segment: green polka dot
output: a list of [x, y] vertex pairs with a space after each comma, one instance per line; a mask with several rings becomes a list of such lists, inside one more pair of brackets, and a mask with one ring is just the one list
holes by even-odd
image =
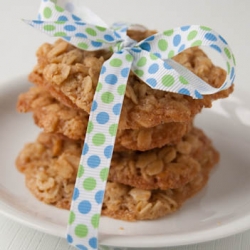
[[101, 133], [98, 133], [94, 135], [92, 139], [92, 141], [95, 146], [99, 146], [104, 144], [105, 142], [105, 135]]
[[198, 32], [195, 30], [191, 31], [188, 35], [187, 40], [188, 38], [188, 41], [192, 40], [197, 36]]
[[77, 44], [78, 47], [85, 50], [89, 47], [88, 46], [86, 43], [82, 42], [81, 42]]
[[92, 132], [94, 127], [93, 122], [91, 121], [89, 121], [87, 128], [86, 134], [87, 132], [88, 134]]
[[172, 30], [168, 30], [163, 32], [163, 34], [167, 36], [171, 36], [174, 32], [173, 28]]
[[227, 62], [227, 73], [229, 74], [231, 70], [229, 62]]
[[126, 57], [125, 57], [128, 62], [134, 61], [133, 60], [133, 56], [131, 54], [127, 54]]
[[97, 32], [93, 29], [91, 28], [86, 28], [87, 35], [88, 34], [91, 36], [97, 36]]
[[111, 136], [115, 136], [116, 134], [116, 133], [118, 126], [117, 124], [112, 124], [109, 128], [109, 132]]
[[81, 165], [80, 164], [78, 171], [77, 177], [80, 178], [83, 176], [84, 172], [84, 167]]
[[158, 42], [158, 46], [161, 51], [166, 51], [168, 46], [168, 44], [166, 40], [162, 39], [161, 38]]
[[157, 56], [151, 53], [150, 54], [150, 58], [153, 60], [157, 60], [159, 58]]
[[61, 37], [66, 36], [68, 35], [64, 32], [57, 32], [53, 35], [56, 37]]
[[124, 95], [126, 91], [126, 86], [127, 85], [123, 84], [121, 85], [117, 88], [118, 95], [119, 94], [120, 95]]
[[168, 58], [172, 58], [175, 54], [174, 50], [171, 50], [168, 54]]
[[109, 169], [110, 168], [103, 168], [100, 172], [100, 177], [102, 181], [106, 181], [108, 177]]
[[137, 69], [133, 71], [135, 72], [134, 73], [140, 77], [142, 77], [144, 73], [144, 71], [142, 70]]
[[228, 58], [229, 59], [231, 59], [231, 54], [228, 48], [224, 48], [224, 51]]
[[79, 238], [83, 238], [87, 236], [88, 234], [88, 227], [86, 225], [80, 224], [76, 226], [75, 229], [75, 235], [79, 237]]
[[65, 10], [63, 8], [57, 5], [56, 4], [55, 9], [59, 12], [63, 12]]
[[66, 23], [66, 21], [55, 21], [55, 24], [61, 24], [61, 25]]
[[201, 40], [197, 40], [191, 44], [192, 47], [197, 46], [198, 46], [202, 45], [202, 41]]
[[44, 28], [44, 30], [49, 31], [53, 31], [57, 28], [53, 25], [46, 25], [42, 28]]
[[169, 87], [173, 85], [174, 83], [174, 77], [171, 75], [164, 75], [162, 78], [162, 84], [165, 86]]
[[94, 228], [98, 228], [99, 224], [100, 215], [98, 214], [94, 214], [96, 215], [93, 215], [91, 219], [91, 223]]
[[69, 219], [68, 222], [70, 225], [74, 222], [75, 218], [75, 216], [74, 212], [70, 211]]
[[120, 67], [122, 64], [122, 60], [117, 58], [115, 58], [110, 61], [110, 65], [113, 67]]
[[141, 67], [145, 66], [147, 62], [147, 58], [146, 57], [142, 57], [142, 59], [141, 57], [137, 63], [137, 66], [140, 67]]
[[186, 85], [187, 84], [189, 83], [187, 79], [182, 76], [180, 76], [179, 79], [181, 83]]
[[234, 55], [232, 53], [232, 55], [234, 66], [236, 65], [236, 61]]
[[43, 12], [44, 17], [46, 18], [50, 18], [52, 15], [52, 10], [48, 7], [46, 7]]
[[97, 42], [105, 43], [106, 41], [102, 39], [96, 39]]
[[101, 82], [98, 82], [98, 84], [96, 88], [96, 91], [99, 92], [100, 92], [100, 91], [102, 88], [103, 87]]
[[83, 188], [88, 191], [93, 191], [91, 190], [95, 189], [96, 185], [96, 180], [94, 178], [90, 177], [88, 178], [86, 178], [83, 183]]
[[114, 95], [110, 92], [106, 92], [102, 94], [101, 99], [104, 103], [108, 104], [113, 102], [114, 98]]
[[102, 31], [106, 31], [106, 28], [98, 26], [96, 26], [96, 30], [97, 28], [98, 30], [104, 32]]
[[210, 31], [211, 29], [211, 28], [204, 26], [200, 26], [201, 29], [206, 31]]

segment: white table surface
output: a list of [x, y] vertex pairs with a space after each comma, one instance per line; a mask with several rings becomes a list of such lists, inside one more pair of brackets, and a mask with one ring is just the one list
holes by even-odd
[[[236, 56], [237, 62], [237, 88], [249, 92], [250, 86], [248, 77], [250, 52], [249, 46], [250, 36], [250, 1], [246, 0], [187, 0], [128, 0], [124, 1], [120, 0], [107, 0], [103, 1], [95, 0], [86, 0], [84, 3], [102, 17], [106, 22], [110, 24], [114, 21], [123, 20], [135, 23], [143, 24], [151, 28], [155, 28], [161, 30], [179, 26], [186, 24], [203, 24], [214, 28], [226, 37], [232, 48]], [[39, 4], [39, 0], [0, 0], [0, 84], [6, 84], [8, 80], [27, 75], [35, 64], [35, 52], [39, 45], [46, 41], [52, 41], [54, 40], [38, 32], [27, 26], [21, 22], [21, 18], [31, 19], [36, 16], [37, 11]], [[74, 250], [67, 243], [65, 239], [52, 236], [24, 226], [0, 214], [0, 250]], [[243, 249], [250, 249], [250, 230], [243, 233], [214, 241], [195, 245], [164, 248], [171, 250], [181, 250], [194, 249], [201, 250], [209, 249], [213, 250], [222, 249], [228, 250]], [[140, 5], [144, 8], [139, 12]]]

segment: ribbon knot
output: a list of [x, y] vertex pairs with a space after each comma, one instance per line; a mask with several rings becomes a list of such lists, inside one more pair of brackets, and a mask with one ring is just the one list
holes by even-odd
[[[98, 84], [94, 97], [81, 159], [71, 207], [67, 238], [70, 243], [81, 249], [98, 249], [98, 228], [105, 188], [110, 164], [123, 101], [130, 70], [131, 70], [151, 88], [192, 96], [194, 98], [202, 98], [202, 95], [215, 93], [231, 86], [235, 77], [235, 60], [232, 52], [224, 38], [210, 28], [197, 25], [185, 26], [169, 30], [151, 36], [138, 43], [126, 35], [128, 25], [117, 23], [110, 28], [97, 16], [89, 10], [81, 6], [77, 8], [73, 5], [74, 1], [58, 0], [57, 3], [63, 6], [56, 5], [51, 1], [43, 1], [39, 13], [40, 20], [26, 20], [25, 22], [50, 36], [61, 37], [80, 49], [89, 50], [109, 49], [115, 52], [102, 66]], [[214, 88], [188, 70], [171, 59], [176, 55], [188, 48], [201, 45], [212, 48], [224, 58], [227, 66], [227, 77], [221, 88]], [[72, 12], [78, 10], [79, 16]]]

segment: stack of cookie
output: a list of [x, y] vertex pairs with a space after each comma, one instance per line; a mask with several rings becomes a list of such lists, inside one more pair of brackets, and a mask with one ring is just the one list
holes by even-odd
[[[199, 191], [207, 182], [210, 170], [219, 161], [219, 155], [203, 132], [193, 126], [193, 118], [205, 107], [211, 107], [213, 100], [226, 97], [233, 91], [233, 87], [211, 95], [207, 95], [203, 99], [195, 100], [188, 96], [151, 89], [131, 72], [129, 78], [117, 134], [114, 152], [109, 173], [105, 170], [99, 174], [103, 180], [108, 179], [102, 210], [102, 214], [114, 218], [126, 220], [139, 220], [154, 219], [176, 211], [183, 203], [187, 199]], [[30, 81], [36, 85], [27, 92], [20, 95], [17, 106], [19, 112], [33, 112], [34, 122], [44, 130], [34, 143], [27, 144], [20, 153], [16, 161], [17, 168], [25, 174], [27, 187], [41, 201], [69, 210], [79, 163], [93, 97], [98, 84], [98, 80], [102, 64], [111, 56], [111, 52], [102, 50], [94, 52], [89, 52], [78, 49], [63, 40], [59, 40], [52, 44], [43, 44], [37, 51], [38, 62], [29, 77]], [[203, 51], [198, 48], [193, 48], [180, 53], [174, 59], [214, 87], [218, 87], [223, 84], [226, 74], [222, 69], [213, 65]], [[139, 31], [129, 30], [127, 35], [138, 41], [152, 35], [154, 31]], [[79, 174], [83, 174], [80, 165]]]

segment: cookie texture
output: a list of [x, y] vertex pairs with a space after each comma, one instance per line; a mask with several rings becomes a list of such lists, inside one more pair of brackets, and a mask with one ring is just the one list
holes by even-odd
[[[66, 106], [53, 97], [44, 89], [37, 87], [33, 87], [27, 92], [19, 95], [17, 106], [18, 112], [33, 112], [34, 121], [39, 127], [43, 128], [45, 133], [56, 133], [61, 134], [71, 139], [78, 140], [84, 140], [86, 132], [89, 116], [87, 112], [79, 109], [74, 109]], [[185, 123], [176, 123], [172, 122], [163, 124], [150, 128], [142, 128], [134, 130], [130, 129], [124, 130], [118, 129], [115, 146], [115, 151], [137, 150], [144, 151], [161, 147], [167, 144], [177, 143], [191, 128], [193, 122]]]
[[[81, 152], [81, 142], [64, 138], [54, 134], [41, 133], [35, 143], [27, 144], [21, 152], [16, 160], [16, 164], [19, 171], [25, 174], [26, 185], [31, 192], [40, 200], [46, 203], [69, 210]], [[210, 142], [200, 130], [196, 130], [203, 142], [203, 147], [196, 151], [197, 156], [196, 171], [196, 175], [187, 182], [178, 188], [163, 190], [158, 189], [152, 190], [146, 190], [126, 185], [113, 181], [109, 181], [106, 188], [102, 214], [124, 220], [137, 220], [154, 219], [175, 211], [181, 206], [183, 202], [201, 189], [207, 182], [209, 171], [218, 161], [219, 155]]]
[[[68, 106], [77, 109], [81, 109], [89, 113], [90, 111], [102, 64], [112, 55], [109, 51], [103, 51], [89, 52], [78, 49], [62, 40], [58, 40], [53, 44], [44, 44], [37, 50], [37, 64], [29, 76], [30, 81], [46, 89], [58, 100]], [[195, 100], [188, 96], [152, 89], [143, 82], [132, 72], [130, 72], [123, 106], [120, 121], [120, 129], [129, 129], [148, 128], [156, 126], [160, 124], [172, 122], [190, 122], [196, 114], [200, 112], [203, 107], [211, 107], [213, 100], [227, 97], [233, 90], [233, 86], [227, 89], [211, 95], [206, 95], [203, 99]], [[222, 69], [213, 65], [211, 61], [202, 50], [196, 47], [186, 50], [175, 57], [173, 59], [187, 68], [197, 75], [213, 87], [220, 87], [223, 83], [227, 73]], [[139, 40], [155, 32], [149, 32], [130, 31], [129, 35], [134, 37], [135, 40]]]

